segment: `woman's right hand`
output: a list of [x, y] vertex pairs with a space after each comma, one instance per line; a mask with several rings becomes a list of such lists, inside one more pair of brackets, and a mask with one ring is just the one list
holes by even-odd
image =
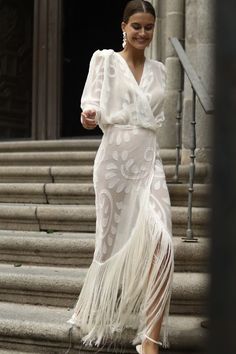
[[87, 129], [92, 129], [96, 128], [97, 124], [97, 123], [95, 119], [96, 115], [96, 111], [94, 110], [86, 110], [81, 113], [81, 122], [84, 128]]

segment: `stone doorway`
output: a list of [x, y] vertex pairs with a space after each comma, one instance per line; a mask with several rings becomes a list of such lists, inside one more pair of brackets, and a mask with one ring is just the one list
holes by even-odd
[[1, 0], [0, 3], [0, 140], [19, 139], [31, 138], [32, 102], [32, 70], [33, 36], [33, 24], [34, 0]]
[[106, 49], [110, 48], [117, 51], [121, 50], [122, 35], [120, 25], [122, 16], [123, 8], [127, 0], [118, 0], [114, 1], [108, 0], [83, 2], [83, 7], [80, 1], [76, 0], [63, 0], [63, 42], [62, 81], [62, 116], [61, 137], [68, 137], [94, 135], [100, 136], [102, 131], [98, 128], [92, 131], [87, 131], [81, 126], [80, 119], [80, 100], [84, 84], [87, 76], [89, 61], [93, 52], [97, 49]]

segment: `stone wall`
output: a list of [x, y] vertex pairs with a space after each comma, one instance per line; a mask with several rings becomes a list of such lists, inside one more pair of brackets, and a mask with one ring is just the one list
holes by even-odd
[[[152, 44], [148, 49], [146, 54], [151, 58], [160, 60], [165, 63], [168, 75], [167, 86], [167, 93], [165, 105], [165, 114], [166, 120], [162, 127], [158, 132], [159, 143], [162, 148], [175, 148], [176, 144], [176, 109], [178, 92], [181, 87], [181, 67], [174, 50], [169, 40], [169, 37], [177, 37], [184, 45], [188, 56], [199, 77], [201, 78], [208, 93], [212, 96], [213, 90], [213, 60], [214, 40], [213, 36], [214, 30], [214, 15], [213, 6], [214, 0], [152, 0], [151, 2], [154, 6], [157, 12], [157, 20], [154, 37]], [[197, 138], [197, 161], [209, 161], [209, 154], [211, 150], [211, 134], [212, 116], [206, 115], [199, 102], [197, 102], [196, 122]], [[192, 91], [187, 77], [184, 77], [183, 108], [182, 135], [182, 163], [188, 162], [191, 131], [191, 121]]]
[[[200, 77], [208, 93], [212, 96], [213, 88], [214, 57], [213, 53], [214, 49], [214, 17], [213, 0], [186, 0], [185, 9], [186, 13], [185, 30], [185, 48], [188, 56], [199, 77]], [[212, 143], [211, 142], [212, 120], [214, 116], [206, 114], [198, 100], [197, 99], [196, 110], [196, 115], [197, 147], [196, 151], [197, 161], [202, 162], [209, 161]], [[182, 162], [188, 161], [189, 154], [188, 150], [190, 146], [191, 129], [190, 124], [191, 120], [192, 92], [189, 81], [185, 76], [183, 111], [183, 131], [182, 140], [183, 138]]]

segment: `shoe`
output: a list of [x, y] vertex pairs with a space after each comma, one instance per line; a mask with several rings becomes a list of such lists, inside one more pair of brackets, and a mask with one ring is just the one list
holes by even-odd
[[141, 343], [140, 345], [138, 345], [136, 346], [136, 350], [139, 354], [143, 354], [142, 345]]
[[[141, 344], [136, 346], [136, 351], [140, 354], [145, 354], [143, 351], [143, 345]], [[156, 344], [162, 346], [162, 342], [158, 341], [156, 341], [145, 334], [146, 339], [147, 339]]]

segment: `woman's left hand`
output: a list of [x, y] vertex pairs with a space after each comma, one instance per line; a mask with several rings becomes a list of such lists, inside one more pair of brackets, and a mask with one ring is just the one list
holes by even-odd
[[95, 119], [96, 115], [96, 111], [94, 110], [86, 110], [81, 113], [81, 122], [84, 128], [89, 129], [94, 129], [97, 125], [97, 123]]

